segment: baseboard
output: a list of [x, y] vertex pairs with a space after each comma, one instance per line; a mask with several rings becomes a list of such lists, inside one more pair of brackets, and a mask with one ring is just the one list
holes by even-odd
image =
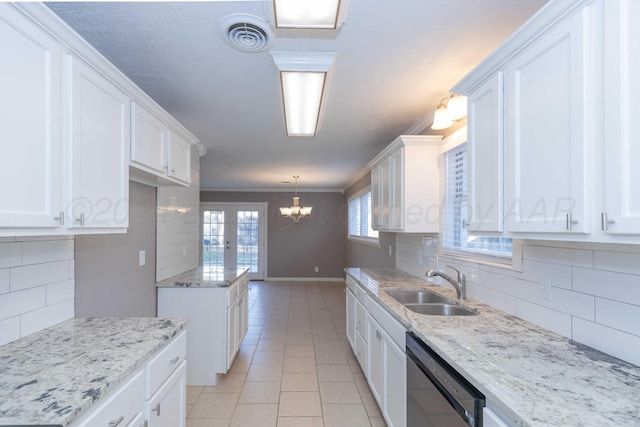
[[325, 277], [320, 278], [316, 277], [270, 277], [263, 280], [266, 281], [301, 281], [324, 282], [344, 282], [346, 278], [342, 277], [329, 278]]

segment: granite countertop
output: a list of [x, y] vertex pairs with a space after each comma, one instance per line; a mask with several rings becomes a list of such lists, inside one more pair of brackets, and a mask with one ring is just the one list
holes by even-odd
[[0, 347], [0, 425], [35, 425], [66, 426], [86, 411], [98, 399], [110, 391], [146, 362], [148, 358], [163, 347], [186, 326], [188, 319], [169, 318], [75, 318]]
[[466, 300], [465, 305], [480, 312], [477, 316], [464, 316], [450, 317], [421, 315], [410, 310], [380, 290], [389, 289], [425, 289], [455, 299], [455, 290], [435, 285], [396, 269], [369, 269], [347, 268], [346, 272], [355, 279], [396, 318], [427, 344], [484, 394], [487, 400], [510, 424], [518, 426], [640, 426], [640, 368], [596, 350], [573, 341], [472, 299]]
[[248, 269], [227, 269], [219, 270], [200, 267], [201, 268], [192, 269], [157, 283], [155, 287], [227, 287], [230, 285], [244, 274], [248, 274]]

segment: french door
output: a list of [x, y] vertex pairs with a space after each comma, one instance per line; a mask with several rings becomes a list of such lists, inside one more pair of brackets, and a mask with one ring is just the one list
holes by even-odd
[[207, 273], [222, 273], [225, 269], [240, 270], [249, 269], [249, 280], [261, 280], [265, 278], [266, 242], [266, 203], [201, 203], [202, 240], [201, 253], [202, 266]]

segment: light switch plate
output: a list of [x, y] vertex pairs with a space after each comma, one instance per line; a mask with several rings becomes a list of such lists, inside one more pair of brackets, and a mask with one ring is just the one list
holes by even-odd
[[139, 253], [139, 266], [144, 266], [146, 263], [146, 251], [144, 250], [140, 250]]

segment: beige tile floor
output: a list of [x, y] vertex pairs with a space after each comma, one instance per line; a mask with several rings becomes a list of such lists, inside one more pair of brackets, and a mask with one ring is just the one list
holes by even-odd
[[249, 331], [230, 370], [215, 387], [187, 387], [187, 427], [247, 426], [256, 427], [332, 427], [387, 426], [347, 341], [345, 333], [345, 302], [344, 283], [314, 282], [250, 282]]

